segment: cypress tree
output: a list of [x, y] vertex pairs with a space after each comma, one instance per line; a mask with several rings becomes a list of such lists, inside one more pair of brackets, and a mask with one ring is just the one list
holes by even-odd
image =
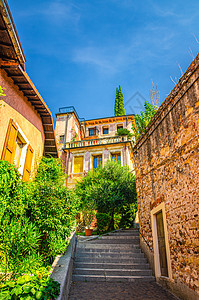
[[119, 84], [119, 89], [117, 86], [116, 91], [115, 106], [114, 110], [115, 112], [115, 116], [118, 116], [125, 115], [124, 103], [122, 89], [121, 91], [121, 87]]
[[119, 84], [118, 99], [118, 115], [125, 115], [124, 103], [122, 89], [121, 91], [121, 87]]
[[114, 108], [114, 112], [115, 116], [118, 116], [118, 104], [119, 106], [118, 99], [118, 93], [119, 91], [117, 86], [116, 91], [115, 104]]

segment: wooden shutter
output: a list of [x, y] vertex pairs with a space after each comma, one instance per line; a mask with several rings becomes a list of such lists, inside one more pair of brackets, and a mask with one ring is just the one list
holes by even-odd
[[11, 163], [11, 165], [14, 161], [15, 152], [16, 148], [16, 140], [18, 131], [18, 127], [17, 126], [14, 122], [12, 118], [9, 123], [8, 129], [7, 132], [6, 137], [2, 154], [2, 160], [5, 160]]
[[33, 157], [33, 150], [31, 146], [29, 145], [28, 145], [26, 157], [25, 162], [23, 174], [23, 179], [24, 181], [28, 181], [30, 176], [31, 170], [32, 161]]
[[73, 173], [82, 173], [83, 171], [83, 156], [76, 156], [78, 157], [74, 157], [74, 169]]

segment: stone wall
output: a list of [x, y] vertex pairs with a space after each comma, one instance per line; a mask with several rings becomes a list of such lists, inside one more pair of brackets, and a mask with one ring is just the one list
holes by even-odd
[[134, 148], [134, 153], [137, 185], [138, 203], [140, 230], [152, 249], [154, 250], [152, 229], [151, 210], [164, 201], [165, 207], [166, 222], [170, 255], [171, 275], [169, 279], [173, 286], [181, 286], [181, 292], [177, 293], [184, 299], [197, 299], [199, 292], [199, 276], [198, 272], [199, 264], [199, 241], [198, 237], [199, 219], [199, 109], [199, 54], [181, 78], [176, 86], [161, 106], [152, 121], [146, 133], [141, 136]]

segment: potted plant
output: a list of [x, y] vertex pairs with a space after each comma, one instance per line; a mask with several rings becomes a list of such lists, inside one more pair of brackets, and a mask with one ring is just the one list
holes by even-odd
[[92, 227], [91, 229], [91, 224], [95, 215], [95, 211], [93, 210], [89, 211], [85, 211], [83, 212], [83, 216], [84, 222], [86, 226], [85, 227], [85, 232], [86, 236], [91, 236], [93, 231]]
[[116, 132], [116, 136], [121, 136], [122, 137], [127, 136], [129, 140], [130, 139], [131, 139], [133, 135], [127, 128], [122, 128], [118, 129], [118, 131]]
[[85, 230], [86, 236], [92, 235], [93, 228], [92, 230], [91, 225], [91, 224], [96, 214], [95, 209], [96, 211], [96, 204], [91, 193], [89, 182], [90, 182], [90, 172], [88, 175], [84, 177], [85, 179], [82, 187], [82, 182], [77, 183], [76, 188], [76, 194], [78, 195], [80, 202], [80, 211], [82, 216], [83, 222], [82, 222], [84, 226]]

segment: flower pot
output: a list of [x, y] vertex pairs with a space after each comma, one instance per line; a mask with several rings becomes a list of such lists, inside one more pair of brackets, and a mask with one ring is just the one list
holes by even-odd
[[86, 236], [91, 236], [93, 231], [93, 229], [86, 229], [85, 227], [85, 232]]

